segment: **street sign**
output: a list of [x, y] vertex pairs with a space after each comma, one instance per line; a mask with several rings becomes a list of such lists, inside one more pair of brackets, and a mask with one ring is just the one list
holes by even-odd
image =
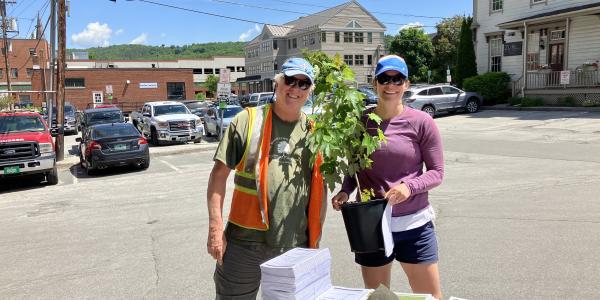
[[217, 86], [217, 96], [220, 98], [225, 97], [223, 98], [228, 98], [230, 97], [231, 89], [231, 84], [229, 83], [218, 83]]
[[230, 70], [226, 68], [221, 68], [219, 72], [219, 83], [224, 83], [222, 84], [229, 83], [230, 83]]
[[452, 79], [451, 75], [447, 75], [446, 82], [449, 83], [453, 80]]
[[154, 89], [158, 88], [158, 83], [154, 82], [149, 82], [151, 83], [139, 83], [139, 88], [142, 89]]
[[111, 85], [106, 85], [105, 88], [106, 94], [113, 94], [113, 86]]
[[568, 71], [561, 71], [560, 74], [560, 84], [563, 85], [568, 85], [570, 82], [570, 71], [566, 70]]

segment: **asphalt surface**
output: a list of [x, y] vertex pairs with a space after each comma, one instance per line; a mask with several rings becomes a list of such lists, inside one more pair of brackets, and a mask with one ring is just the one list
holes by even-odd
[[[440, 250], [440, 269], [444, 298], [455, 296], [468, 299], [594, 299], [597, 295], [599, 260], [593, 258], [600, 246], [600, 204], [598, 200], [600, 175], [600, 114], [583, 111], [513, 111], [487, 110], [473, 115], [461, 114], [441, 116], [435, 119], [444, 139], [446, 170], [443, 184], [429, 193], [437, 214], [436, 225]], [[102, 172], [89, 178], [78, 165], [65, 163], [59, 174], [60, 182], [57, 186], [47, 186], [23, 180], [0, 182], [0, 247], [0, 299], [214, 299], [212, 278], [215, 263], [206, 252], [207, 214], [205, 205], [207, 180], [210, 172], [215, 143], [153, 147], [150, 169], [119, 168]], [[332, 284], [349, 287], [362, 287], [360, 270], [350, 253], [341, 214], [329, 209], [321, 246], [329, 248], [332, 254]], [[397, 263], [392, 270], [392, 290], [410, 291], [401, 267]], [[231, 195], [232, 179], [231, 175], [227, 194]], [[225, 215], [230, 206], [226, 200]]]

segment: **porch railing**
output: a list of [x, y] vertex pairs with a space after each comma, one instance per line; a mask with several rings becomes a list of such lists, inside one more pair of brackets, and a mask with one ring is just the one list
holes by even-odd
[[512, 96], [515, 97], [520, 95], [521, 94], [524, 83], [524, 77], [522, 76], [516, 80], [512, 82]]
[[600, 87], [600, 71], [598, 70], [587, 71], [581, 70], [569, 71], [568, 84], [565, 77], [564, 83], [561, 79], [561, 71], [549, 71], [527, 72], [527, 89], [563, 88], [579, 88]]

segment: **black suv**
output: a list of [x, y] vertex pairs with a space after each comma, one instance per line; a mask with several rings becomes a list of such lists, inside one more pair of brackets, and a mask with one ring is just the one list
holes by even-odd
[[101, 124], [120, 123], [124, 123], [125, 121], [122, 111], [118, 108], [114, 107], [109, 107], [105, 108], [99, 108], [85, 109], [81, 117], [81, 131], [85, 132], [86, 128], [95, 125]]

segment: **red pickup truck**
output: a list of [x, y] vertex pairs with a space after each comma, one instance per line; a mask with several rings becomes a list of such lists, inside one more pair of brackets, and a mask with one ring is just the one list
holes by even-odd
[[23, 175], [40, 174], [44, 176], [47, 183], [53, 185], [58, 183], [57, 169], [56, 165], [55, 148], [51, 133], [46, 123], [43, 118], [39, 113], [32, 111], [12, 111], [0, 112], [0, 178]]

